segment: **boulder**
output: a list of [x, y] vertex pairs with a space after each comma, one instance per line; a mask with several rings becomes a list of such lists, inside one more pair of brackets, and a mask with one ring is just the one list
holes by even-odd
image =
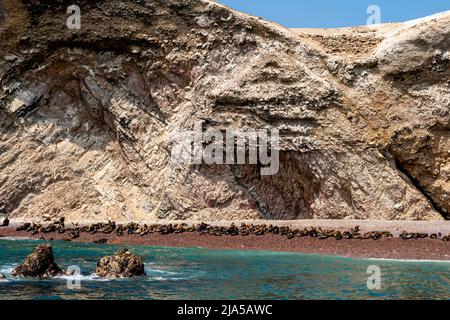
[[129, 277], [140, 276], [145, 275], [143, 259], [140, 257], [131, 253], [128, 249], [125, 248], [117, 252], [112, 256], [106, 256], [102, 258], [98, 261], [96, 270], [96, 274], [101, 277], [112, 278]]
[[0, 273], [0, 280], [2, 280], [6, 279], [6, 276], [4, 274]]
[[26, 257], [22, 265], [20, 265], [13, 270], [12, 275], [18, 277], [42, 277], [40, 278], [52, 277], [64, 274], [62, 270], [57, 266], [54, 260], [52, 247], [47, 245], [40, 245], [35, 248], [34, 252]]

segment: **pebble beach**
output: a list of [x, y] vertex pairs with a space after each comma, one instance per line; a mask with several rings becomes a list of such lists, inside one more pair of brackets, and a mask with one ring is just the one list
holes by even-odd
[[115, 222], [74, 224], [58, 221], [40, 224], [36, 223], [12, 222], [9, 226], [0, 228], [0, 237], [21, 237], [45, 240], [58, 240], [110, 244], [180, 247], [201, 247], [212, 249], [259, 250], [342, 256], [356, 258], [425, 260], [450, 260], [450, 224], [446, 222], [390, 222], [368, 221], [312, 221], [306, 220], [291, 222], [287, 221], [241, 222], [218, 222], [210, 224], [190, 221], [170, 222], [160, 221], [156, 223], [140, 224], [134, 223], [120, 224]]

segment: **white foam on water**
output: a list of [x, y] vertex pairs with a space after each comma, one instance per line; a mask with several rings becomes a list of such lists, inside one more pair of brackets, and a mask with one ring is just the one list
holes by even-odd
[[400, 262], [404, 262], [423, 263], [450, 263], [450, 260], [430, 260], [412, 259], [398, 259], [380, 258], [368, 258], [364, 260], [379, 261], [385, 261]]
[[145, 270], [146, 274], [150, 274], [154, 273], [164, 275], [178, 275], [179, 273], [171, 271], [166, 270], [156, 269], [145, 268]]
[[191, 279], [195, 278], [197, 276], [184, 276], [182, 273], [178, 272], [161, 269], [153, 268], [149, 268], [148, 265], [155, 265], [155, 263], [148, 263], [145, 269], [145, 272], [148, 278], [148, 281], [177, 281]]
[[165, 277], [167, 278], [161, 277], [152, 277], [148, 280], [151, 281], [178, 281], [182, 280], [191, 279], [190, 277], [185, 278], [171, 277]]
[[0, 240], [17, 241], [31, 240], [35, 241], [39, 241], [39, 239], [37, 239], [29, 237], [1, 237]]
[[7, 264], [8, 265], [1, 266], [0, 269], [0, 273], [7, 274], [11, 274], [14, 269], [15, 269], [17, 265]]
[[2, 279], [1, 278], [0, 283], [2, 282], [4, 283], [16, 280], [20, 280], [20, 278], [15, 278], [11, 276], [11, 274], [13, 271], [17, 266], [18, 265], [10, 264], [5, 264], [7, 265], [0, 266], [0, 273], [1, 273], [6, 276], [6, 279]]
[[[44, 280], [55, 279], [75, 280], [86, 281], [110, 281], [110, 279], [103, 278], [98, 276], [94, 273], [93, 274], [87, 275], [64, 275], [58, 276], [51, 278], [47, 278]], [[0, 267], [0, 273], [4, 274], [6, 276], [11, 276], [11, 274], [16, 267], [17, 265], [8, 264]], [[18, 278], [11, 277], [13, 278], [9, 278], [1, 280], [0, 281], [4, 281], [7, 282], [10, 280], [18, 281], [23, 280], [31, 280], [34, 278], [28, 278], [16, 277]]]
[[89, 275], [64, 275], [53, 277], [56, 279], [74, 280], [85, 281], [100, 281], [104, 282], [111, 281], [111, 279], [100, 277], [98, 276], [94, 273], [93, 273]]

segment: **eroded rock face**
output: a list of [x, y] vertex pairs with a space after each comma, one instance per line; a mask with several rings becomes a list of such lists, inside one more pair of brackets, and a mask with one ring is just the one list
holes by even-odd
[[9, 220], [7, 216], [0, 215], [0, 227], [5, 227], [9, 226]]
[[39, 277], [43, 278], [52, 277], [64, 274], [62, 270], [57, 266], [54, 260], [52, 246], [42, 245], [36, 247], [33, 253], [26, 257], [23, 263], [13, 270], [12, 275], [18, 277]]
[[[190, 219], [205, 220], [330, 218], [438, 220], [448, 216], [450, 208], [450, 120], [449, 57], [450, 13], [445, 13], [409, 23], [324, 31], [291, 30], [240, 13], [208, 0], [115, 1], [79, 1], [82, 17], [81, 30], [69, 30], [65, 24], [70, 1], [28, 0], [3, 0], [5, 21], [0, 33], [0, 72], [2, 104], [0, 108], [0, 200], [11, 217], [23, 219], [66, 216], [68, 221], [147, 221], [157, 219]], [[280, 171], [274, 176], [261, 176], [258, 165], [205, 165], [177, 164], [172, 162], [173, 133], [181, 128], [191, 131], [199, 120], [204, 120], [204, 127], [225, 130], [245, 127], [280, 130]]]
[[5, 14], [3, 6], [2, 6], [0, 2], [0, 28], [1, 28], [4, 22], [5, 18]]
[[112, 278], [118, 278], [140, 276], [145, 275], [144, 264], [142, 258], [138, 256], [133, 254], [127, 249], [122, 249], [114, 254], [113, 256], [107, 256], [102, 258], [98, 261], [96, 270], [96, 274], [101, 277]]

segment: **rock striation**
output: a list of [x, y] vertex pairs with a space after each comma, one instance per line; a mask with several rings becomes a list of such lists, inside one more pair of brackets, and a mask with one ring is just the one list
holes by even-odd
[[[1, 0], [0, 10], [0, 206], [11, 218], [38, 221], [45, 215], [51, 220], [64, 215], [68, 221], [150, 221], [158, 219], [224, 220], [243, 219], [349, 219], [442, 220], [450, 216], [450, 13], [446, 12], [406, 23], [333, 30], [293, 30], [240, 13], [210, 0], [98, 1], [80, 0], [81, 29], [72, 30], [66, 27], [67, 8], [74, 3], [64, 0]], [[181, 129], [191, 130], [201, 120], [205, 129], [235, 129], [280, 130], [279, 173], [261, 177], [259, 165], [245, 164], [210, 165], [182, 164], [171, 161], [174, 133]]]
[[97, 276], [109, 278], [119, 278], [139, 276], [145, 275], [144, 264], [142, 258], [138, 256], [133, 254], [126, 248], [117, 252], [112, 256], [107, 256], [100, 259], [97, 264], [96, 273]]

